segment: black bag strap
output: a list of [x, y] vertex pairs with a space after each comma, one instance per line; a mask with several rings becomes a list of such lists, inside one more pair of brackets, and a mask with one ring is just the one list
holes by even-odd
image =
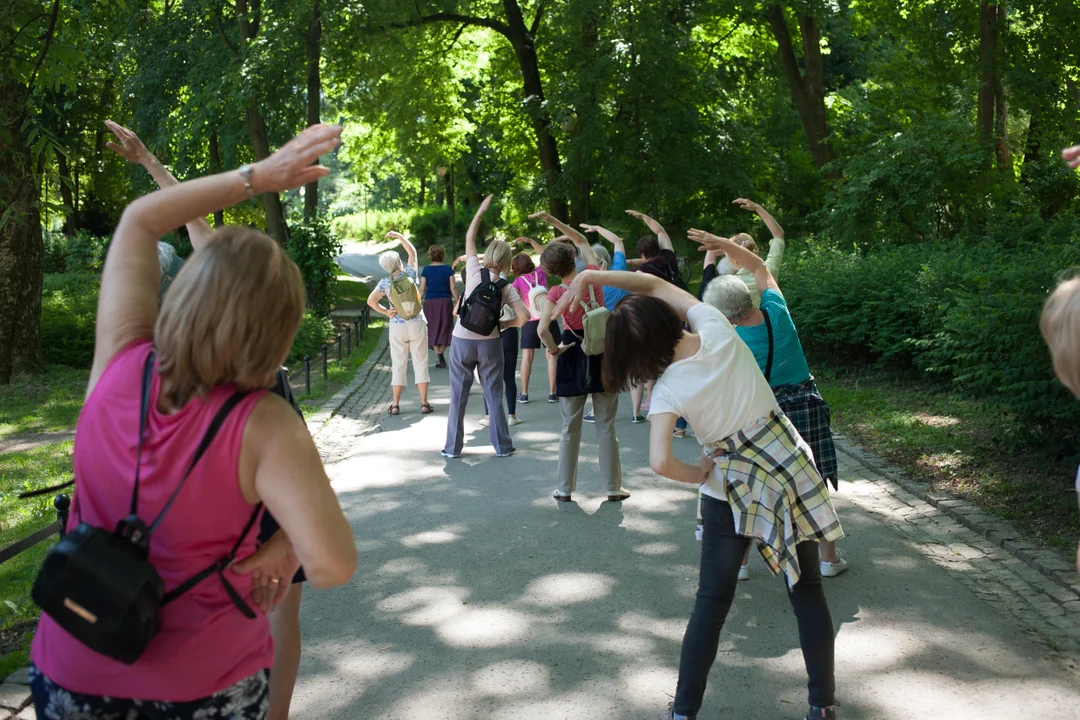
[[169, 604], [214, 574], [218, 575], [230, 599], [247, 619], [255, 619], [257, 615], [240, 595], [224, 575], [224, 571], [231, 566], [239, 549], [250, 532], [264, 506], [260, 503], [255, 507], [242, 532], [237, 540], [227, 554], [177, 587], [165, 594], [161, 605]]
[[207, 429], [182, 479], [157, 517], [149, 527], [148, 534], [153, 532], [161, 522], [185, 484], [195, 466], [210, 446], [227, 417], [236, 406], [246, 397], [248, 393], [236, 392], [229, 397], [216, 414]]
[[134, 485], [130, 504], [129, 515], [137, 516], [138, 499], [140, 484], [141, 459], [146, 423], [148, 418], [150, 402], [150, 390], [152, 382], [153, 370], [156, 354], [152, 349], [144, 364], [141, 393], [139, 429]]
[[771, 321], [767, 310], [761, 310], [767, 330], [768, 338], [768, 352], [766, 365], [764, 373], [765, 380], [769, 381], [774, 357], [774, 335]]

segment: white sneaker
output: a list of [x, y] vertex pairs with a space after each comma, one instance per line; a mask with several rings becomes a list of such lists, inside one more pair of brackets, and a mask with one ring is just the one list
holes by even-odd
[[520, 424], [523, 422], [515, 416], [510, 416], [508, 419], [508, 426], [515, 426]]
[[489, 419], [486, 415], [478, 423], [479, 427], [487, 427], [489, 423]]
[[835, 577], [845, 572], [848, 568], [848, 564], [843, 558], [840, 552], [837, 550], [837, 559], [835, 562], [821, 561], [820, 566], [820, 572], [823, 577]]
[[742, 565], [739, 570], [738, 577], [738, 581], [744, 581], [749, 579], [750, 575], [749, 570], [747, 565]]

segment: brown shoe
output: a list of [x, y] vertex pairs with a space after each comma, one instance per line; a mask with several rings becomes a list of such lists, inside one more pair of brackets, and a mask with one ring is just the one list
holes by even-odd
[[610, 502], [621, 502], [629, 498], [632, 495], [627, 491], [623, 490], [615, 494], [609, 494], [606, 499]]

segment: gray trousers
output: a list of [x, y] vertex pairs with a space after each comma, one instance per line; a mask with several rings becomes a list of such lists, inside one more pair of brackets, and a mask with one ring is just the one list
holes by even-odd
[[[621, 491], [621, 466], [618, 441], [615, 431], [615, 422], [618, 405], [618, 393], [592, 393], [596, 435], [599, 449], [599, 468], [601, 480], [606, 486], [609, 495]], [[563, 425], [560, 443], [558, 492], [563, 495], [571, 494], [576, 489], [578, 460], [580, 450], [582, 422], [587, 395], [571, 397], [559, 397]]]
[[449, 370], [450, 374], [451, 395], [446, 442], [444, 451], [453, 455], [461, 454], [464, 441], [464, 421], [474, 370], [478, 373], [484, 396], [490, 410], [489, 434], [491, 442], [497, 453], [509, 452], [513, 447], [509, 431], [506, 407], [502, 398], [504, 361], [501, 339], [471, 340], [454, 337], [450, 346]]

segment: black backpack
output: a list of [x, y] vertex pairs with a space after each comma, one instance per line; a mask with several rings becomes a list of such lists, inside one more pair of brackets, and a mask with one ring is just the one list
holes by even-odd
[[165, 592], [163, 580], [149, 560], [150, 537], [171, 507], [193, 469], [210, 445], [229, 414], [247, 394], [238, 392], [230, 396], [212, 420], [181, 480], [154, 521], [148, 525], [138, 518], [139, 469], [150, 400], [150, 389], [155, 354], [151, 352], [144, 367], [137, 462], [129, 515], [120, 521], [113, 532], [83, 522], [64, 536], [48, 553], [32, 588], [32, 598], [58, 625], [92, 650], [123, 663], [132, 664], [139, 659], [159, 629], [161, 608], [214, 574], [218, 575], [234, 605], [250, 620], [258, 617], [223, 575], [257, 519], [263, 506], [257, 505], [232, 549], [217, 561], [169, 592]]
[[493, 282], [487, 268], [481, 268], [482, 281], [462, 304], [458, 313], [462, 327], [485, 337], [490, 335], [498, 326], [503, 304], [503, 288], [509, 283], [501, 278]]

